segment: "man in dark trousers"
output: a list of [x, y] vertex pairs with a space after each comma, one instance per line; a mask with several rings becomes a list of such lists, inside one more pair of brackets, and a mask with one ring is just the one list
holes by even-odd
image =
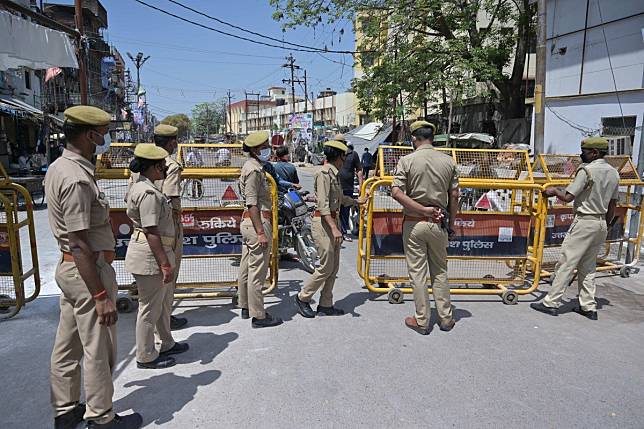
[[[354, 191], [354, 180], [357, 173], [360, 187], [362, 184], [363, 180], [361, 163], [359, 155], [354, 151], [353, 145], [347, 143], [346, 138], [342, 135], [337, 135], [335, 138], [336, 141], [340, 141], [348, 145], [348, 151], [344, 162], [341, 169], [339, 171], [339, 178], [343, 193], [345, 196], [353, 197]], [[349, 235], [349, 224], [350, 206], [346, 207], [342, 206], [340, 210], [341, 226], [341, 230], [345, 241], [352, 241], [352, 239]]]
[[369, 178], [369, 172], [373, 169], [374, 165], [373, 155], [370, 152], [368, 146], [367, 149], [366, 147], [362, 156], [362, 161], [363, 179], [365, 180]]

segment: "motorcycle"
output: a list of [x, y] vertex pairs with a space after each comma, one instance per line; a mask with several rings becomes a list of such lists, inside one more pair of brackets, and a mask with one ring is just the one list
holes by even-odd
[[306, 204], [307, 191], [290, 190], [279, 200], [278, 213], [278, 244], [280, 255], [287, 255], [290, 248], [295, 249], [304, 270], [312, 274], [319, 263], [319, 256], [312, 236], [311, 229], [312, 214], [315, 210], [315, 206], [310, 206]]

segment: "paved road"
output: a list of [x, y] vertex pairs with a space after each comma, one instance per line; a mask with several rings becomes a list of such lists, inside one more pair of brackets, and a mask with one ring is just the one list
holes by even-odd
[[[345, 243], [335, 295], [338, 306], [348, 311], [346, 317], [306, 320], [297, 315], [292, 299], [308, 275], [291, 265], [282, 267], [278, 292], [266, 300], [269, 311], [285, 319], [283, 327], [256, 331], [225, 301], [178, 301], [176, 312], [190, 319], [190, 327], [175, 334], [177, 340], [190, 342], [191, 351], [178, 357], [179, 364], [170, 370], [137, 370], [134, 360], [134, 314], [121, 315], [119, 322], [119, 361], [116, 371], [115, 410], [125, 413], [135, 410], [143, 414], [146, 427], [183, 428], [323, 428], [447, 427], [492, 428], [644, 428], [644, 274], [625, 279], [612, 277], [599, 280], [600, 321], [593, 323], [572, 312], [555, 318], [529, 310], [528, 302], [542, 296], [542, 291], [514, 306], [504, 306], [498, 298], [454, 297], [458, 324], [450, 334], [436, 330], [426, 338], [403, 327], [403, 317], [412, 314], [413, 302], [393, 306], [363, 289], [355, 271], [356, 243]], [[44, 286], [40, 299], [24, 308], [16, 318], [0, 324], [0, 428], [51, 428], [48, 386], [49, 358], [58, 318], [57, 291], [52, 275], [58, 254], [47, 226], [46, 211], [37, 212], [38, 241]], [[304, 183], [310, 188], [311, 178], [307, 171]]]

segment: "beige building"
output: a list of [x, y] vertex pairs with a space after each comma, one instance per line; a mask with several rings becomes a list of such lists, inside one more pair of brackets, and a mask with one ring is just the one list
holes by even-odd
[[[288, 120], [293, 111], [292, 105], [285, 89], [277, 87], [271, 87], [267, 96], [260, 96], [260, 100], [244, 100], [231, 104], [228, 114], [233, 133], [242, 135], [259, 130], [280, 130], [288, 128]], [[328, 88], [321, 92], [315, 100], [296, 100], [294, 112], [299, 113], [312, 112], [314, 117], [314, 124], [318, 126], [352, 127], [358, 125], [356, 112], [357, 102], [355, 95], [351, 92], [347, 92], [338, 94]]]

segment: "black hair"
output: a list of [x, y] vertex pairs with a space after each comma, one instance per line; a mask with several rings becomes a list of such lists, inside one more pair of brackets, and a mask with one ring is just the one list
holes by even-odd
[[251, 148], [244, 143], [243, 142], [242, 148], [243, 152], [250, 153]]
[[63, 125], [63, 131], [67, 143], [76, 139], [81, 135], [94, 128], [93, 126], [72, 123], [66, 120]]
[[144, 158], [138, 157], [134, 157], [130, 163], [129, 166], [130, 171], [134, 173], [140, 173], [145, 171], [149, 168], [161, 162], [163, 160], [152, 160]]
[[329, 163], [333, 162], [338, 158], [346, 154], [345, 153], [345, 152], [337, 148], [329, 146], [325, 146], [323, 151], [326, 158]]
[[154, 143], [158, 146], [165, 149], [168, 145], [170, 141], [176, 139], [176, 136], [164, 136], [154, 135]]
[[608, 155], [608, 151], [606, 150], [598, 150], [599, 158], [603, 158]]
[[367, 147], [366, 146], [364, 150], [365, 152], [369, 151], [369, 148]]
[[348, 149], [353, 150], [354, 150], [354, 146], [351, 144], [349, 144], [347, 145]]
[[419, 140], [429, 140], [433, 142], [434, 134], [433, 128], [429, 127], [423, 127], [416, 130], [412, 133], [412, 136], [417, 138]]
[[276, 155], [278, 158], [289, 154], [289, 150], [287, 146], [285, 145], [283, 145], [276, 149]]

